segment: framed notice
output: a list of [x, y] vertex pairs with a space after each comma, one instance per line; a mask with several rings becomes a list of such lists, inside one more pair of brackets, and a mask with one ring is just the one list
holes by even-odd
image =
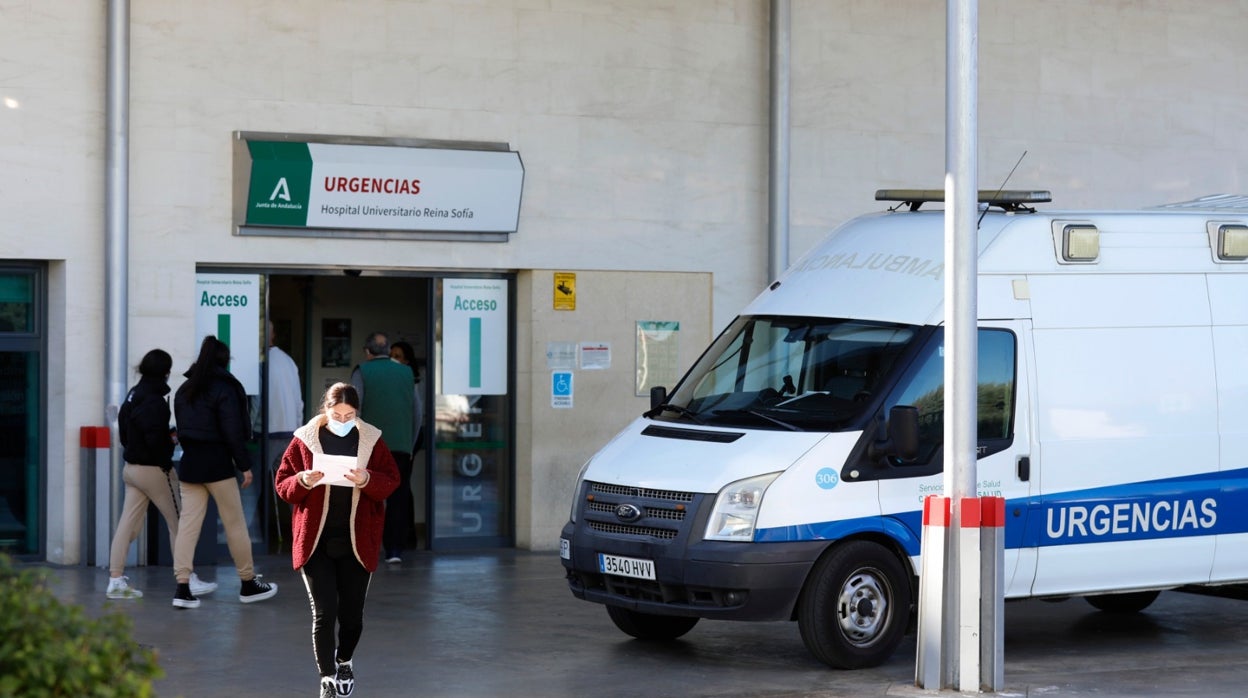
[[351, 357], [351, 320], [342, 318], [323, 318], [322, 323], [322, 348], [321, 367], [326, 368], [346, 367], [350, 365]]
[[679, 351], [678, 337], [679, 333], [679, 321], [637, 321], [636, 326], [636, 396], [648, 396], [651, 388], [661, 386], [671, 389], [680, 378]]

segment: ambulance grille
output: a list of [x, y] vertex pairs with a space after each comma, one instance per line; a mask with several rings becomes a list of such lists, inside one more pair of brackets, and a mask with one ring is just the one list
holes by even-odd
[[688, 528], [693, 520], [692, 514], [702, 496], [695, 493], [653, 489], [587, 481], [581, 509], [587, 530], [600, 534], [666, 542], [677, 540]]
[[[645, 517], [669, 520], [682, 521], [685, 517], [686, 511], [645, 507]], [[614, 515], [615, 505], [610, 503], [593, 501], [586, 504], [585, 511], [603, 513]]]
[[589, 490], [592, 493], [597, 493], [635, 497], [640, 497], [680, 502], [689, 502], [694, 500], [694, 493], [642, 488], [627, 486], [591, 482]]

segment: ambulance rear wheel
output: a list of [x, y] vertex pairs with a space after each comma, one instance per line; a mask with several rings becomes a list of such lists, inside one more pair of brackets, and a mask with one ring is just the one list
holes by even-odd
[[1084, 597], [1096, 609], [1109, 613], [1120, 614], [1138, 613], [1148, 607], [1159, 595], [1159, 591], [1148, 591], [1117, 594], [1110, 594]]
[[662, 641], [673, 640], [682, 636], [691, 630], [698, 622], [698, 617], [667, 616], [644, 613], [609, 605], [606, 608], [611, 619], [620, 630], [637, 639], [649, 641]]
[[911, 589], [907, 575], [898, 557], [882, 546], [866, 541], [851, 541], [835, 547], [821, 558], [814, 567], [799, 602], [798, 623], [803, 642], [814, 657], [835, 668], [852, 669], [879, 665], [889, 659], [902, 639], [910, 615]]

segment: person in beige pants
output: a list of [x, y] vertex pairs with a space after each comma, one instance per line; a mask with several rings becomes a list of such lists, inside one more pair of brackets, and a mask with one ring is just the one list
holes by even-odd
[[[110, 580], [105, 596], [112, 599], [140, 598], [143, 592], [131, 586], [124, 574], [125, 562], [130, 546], [140, 533], [150, 502], [154, 504], [166, 522], [169, 531], [171, 551], [177, 536], [179, 511], [178, 497], [179, 483], [171, 464], [175, 439], [170, 428], [170, 412], [166, 396], [171, 391], [167, 383], [172, 364], [170, 355], [163, 350], [153, 349], [144, 356], [138, 368], [140, 380], [128, 393], [118, 415], [118, 430], [126, 463], [122, 471], [125, 490], [123, 509], [111, 544], [109, 564]], [[200, 594], [212, 593], [216, 584], [202, 582], [196, 577], [190, 580], [192, 587]]]
[[241, 488], [252, 485], [251, 459], [245, 445], [252, 437], [246, 394], [242, 385], [228, 370], [230, 359], [230, 347], [210, 334], [204, 338], [196, 361], [185, 374], [186, 380], [175, 393], [174, 407], [183, 454], [178, 467], [183, 508], [174, 545], [174, 572], [177, 585], [172, 605], [180, 609], [198, 609], [200, 602], [190, 585], [194, 553], [200, 535], [209, 497], [215, 501], [226, 533], [228, 547], [240, 579], [239, 601], [252, 603], [272, 598], [277, 592], [277, 585], [260, 581], [255, 573], [249, 532], [244, 518], [237, 472], [242, 474]]
[[[233, 477], [221, 480], [200, 483], [181, 482], [182, 509], [179, 532], [174, 545], [174, 565], [175, 577], [180, 583], [192, 577], [194, 553], [207, 510], [209, 497], [215, 500], [222, 525], [226, 534], [228, 549], [244, 587], [248, 586], [245, 582], [256, 578], [250, 537], [243, 512], [239, 482]], [[244, 486], [251, 485], [252, 475], [249, 471], [244, 474]], [[181, 608], [194, 608], [194, 605], [174, 604]], [[245, 604], [252, 601], [248, 598], [240, 598]], [[199, 595], [191, 589], [192, 596]]]

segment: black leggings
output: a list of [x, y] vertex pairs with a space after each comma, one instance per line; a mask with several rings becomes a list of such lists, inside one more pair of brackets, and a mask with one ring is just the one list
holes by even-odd
[[[363, 624], [363, 612], [371, 575], [354, 556], [349, 541], [322, 541], [300, 571], [307, 589], [313, 617], [313, 647], [320, 676], [334, 676], [336, 672], [335, 659], [343, 661], [350, 660], [362, 634]], [[335, 649], [335, 621], [337, 625], [337, 644]]]

